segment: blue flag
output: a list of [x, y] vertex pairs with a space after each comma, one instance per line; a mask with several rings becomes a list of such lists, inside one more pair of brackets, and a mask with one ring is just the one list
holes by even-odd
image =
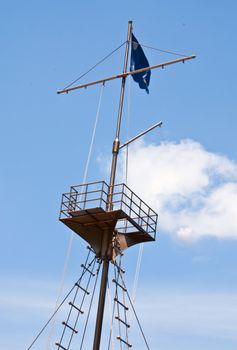
[[[130, 72], [147, 67], [149, 67], [149, 63], [144, 53], [142, 48], [137, 40], [133, 34], [132, 34], [131, 55]], [[149, 92], [148, 88], [150, 80], [151, 72], [152, 71], [148, 70], [143, 72], [134, 74], [132, 76], [134, 80], [134, 81], [138, 83], [141, 89], [145, 89], [148, 94]]]

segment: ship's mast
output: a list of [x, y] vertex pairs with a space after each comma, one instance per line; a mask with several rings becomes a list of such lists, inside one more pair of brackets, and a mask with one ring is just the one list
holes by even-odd
[[[92, 350], [100, 350], [101, 339], [109, 268], [110, 260], [114, 260], [116, 255], [135, 244], [154, 241], [156, 236], [158, 214], [151, 209], [148, 205], [124, 184], [115, 184], [118, 154], [120, 149], [157, 127], [161, 126], [162, 122], [157, 123], [141, 133], [124, 143], [120, 145], [120, 132], [124, 98], [125, 86], [127, 76], [135, 74], [142, 73], [151, 69], [162, 68], [166, 66], [195, 58], [195, 55], [187, 56], [174, 60], [142, 68], [129, 72], [127, 71], [129, 51], [132, 38], [132, 21], [128, 21], [128, 28], [124, 62], [123, 73], [103, 79], [57, 91], [59, 94], [101, 83], [119, 78], [122, 79], [115, 137], [112, 148], [112, 159], [109, 185], [103, 181], [94, 182], [71, 187], [69, 192], [63, 194], [62, 199], [59, 219], [73, 231], [87, 241], [96, 255], [96, 257], [102, 264], [102, 272], [95, 328], [93, 344]], [[58, 348], [66, 349], [61, 342], [57, 343]], [[116, 338], [129, 346], [128, 343], [119, 337]], [[116, 242], [119, 247], [119, 252], [116, 251]], [[74, 332], [74, 328], [68, 327]], [[127, 323], [123, 323], [128, 327]]]
[[[118, 78], [122, 79], [115, 137], [112, 148], [112, 159], [109, 185], [104, 181], [85, 183], [71, 187], [69, 192], [63, 193], [62, 197], [59, 220], [89, 243], [89, 254], [83, 267], [83, 271], [81, 276], [63, 301], [55, 311], [47, 323], [41, 330], [27, 349], [30, 350], [43, 331], [75, 288], [75, 295], [69, 303], [70, 310], [66, 321], [62, 322], [64, 328], [60, 340], [55, 343], [58, 349], [66, 350], [70, 348], [73, 336], [78, 333], [76, 328], [79, 316], [84, 313], [81, 308], [84, 302], [85, 296], [89, 294], [88, 289], [91, 277], [96, 275], [92, 298], [90, 306], [91, 307], [100, 267], [94, 274], [95, 263], [102, 264], [102, 272], [95, 328], [92, 350], [100, 350], [108, 276], [110, 262], [112, 261], [117, 269], [116, 279], [111, 280], [116, 284], [115, 301], [118, 307], [118, 315], [114, 317], [119, 323], [119, 334], [116, 338], [120, 341], [120, 349], [125, 343], [128, 348], [132, 346], [128, 341], [128, 334], [127, 330], [130, 326], [127, 321], [119, 318], [119, 306], [123, 307], [125, 311], [129, 308], [118, 297], [117, 287], [121, 288], [127, 295], [134, 312], [134, 309], [121, 274], [125, 272], [117, 265], [115, 260], [117, 255], [121, 253], [126, 249], [136, 244], [155, 241], [157, 226], [158, 214], [139, 197], [124, 183], [115, 184], [116, 176], [117, 160], [120, 149], [126, 146], [162, 124], [162, 122], [157, 123], [124, 143], [120, 145], [120, 133], [126, 78], [130, 75], [140, 74], [155, 68], [162, 68], [166, 66], [195, 58], [195, 55], [187, 56], [174, 60], [142, 68], [127, 72], [129, 49], [132, 38], [132, 21], [128, 21], [128, 28], [124, 62], [123, 73], [103, 79], [57, 91], [60, 94], [113, 80]], [[126, 327], [126, 337], [124, 340], [120, 335], [120, 324]], [[81, 286], [81, 280], [86, 272], [90, 275], [86, 285]], [[79, 289], [83, 294], [81, 303], [77, 304], [77, 298]], [[149, 349], [140, 324], [135, 313], [137, 321], [147, 347]], [[85, 328], [82, 336], [81, 349], [89, 316], [88, 315]], [[93, 261], [88, 261], [89, 255], [92, 251], [94, 255]]]
[[[105, 303], [107, 283], [109, 268], [111, 249], [112, 240], [113, 236], [108, 233], [103, 236], [102, 248], [103, 256], [102, 254], [103, 263], [103, 267], [101, 281], [96, 321], [94, 337], [93, 350], [99, 350], [101, 337]], [[112, 152], [113, 156], [112, 160], [110, 178], [109, 186], [109, 190], [107, 198], [107, 209], [108, 211], [112, 210], [112, 204], [113, 190], [115, 182], [116, 174], [117, 160], [119, 151], [120, 139], [120, 131], [122, 114], [125, 88], [126, 76], [123, 76], [121, 85], [121, 89], [119, 105], [115, 138], [113, 143]], [[129, 46], [131, 41], [132, 27], [132, 21], [128, 21], [128, 29], [126, 46], [124, 64], [123, 73], [127, 72], [128, 59], [129, 51]]]

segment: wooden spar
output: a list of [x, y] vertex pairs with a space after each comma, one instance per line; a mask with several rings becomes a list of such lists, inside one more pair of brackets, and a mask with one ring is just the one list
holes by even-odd
[[182, 62], [184, 63], [184, 61], [196, 58], [195, 54], [190, 56], [185, 57], [178, 59], [169, 61], [151, 66], [136, 70], [131, 72], [127, 72], [116, 75], [106, 78], [98, 80], [88, 83], [73, 87], [57, 91], [58, 94], [67, 93], [70, 91], [76, 90], [77, 89], [86, 88], [86, 87], [101, 83], [106, 83], [104, 82], [120, 78], [127, 77], [127, 76], [139, 73], [145, 72], [145, 71], [157, 68], [163, 68], [166, 66], [177, 63]]
[[147, 133], [151, 131], [157, 127], [161, 127], [163, 122], [161, 121], [150, 127], [144, 131], [140, 133], [131, 139], [127, 141], [123, 144], [122, 143], [119, 147], [119, 151], [120, 150], [124, 147], [128, 145], [134, 141], [141, 137]]
[[[104, 309], [106, 294], [108, 279], [109, 265], [110, 263], [109, 252], [112, 247], [113, 235], [109, 234], [109, 232], [105, 232], [101, 244], [105, 250], [103, 258], [103, 268], [101, 280], [100, 290], [97, 313], [95, 331], [94, 335], [93, 350], [100, 350], [101, 335], [102, 331], [102, 327], [104, 315]], [[112, 158], [110, 178], [109, 190], [107, 198], [107, 211], [113, 210], [112, 205], [113, 196], [116, 173], [117, 161], [119, 150], [119, 143], [121, 120], [122, 116], [123, 104], [125, 88], [126, 75], [124, 75], [122, 79], [118, 113], [115, 139], [113, 143], [112, 152], [113, 156]], [[124, 62], [123, 74], [125, 74], [127, 70], [129, 50], [129, 46], [131, 42], [132, 28], [132, 21], [128, 21], [128, 28], [127, 39]]]

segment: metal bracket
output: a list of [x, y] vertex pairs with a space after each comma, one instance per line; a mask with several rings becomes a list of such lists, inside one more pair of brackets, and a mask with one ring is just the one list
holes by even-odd
[[131, 139], [127, 141], [123, 144], [119, 146], [119, 149], [121, 149], [126, 146], [132, 142], [136, 140], [144, 135], [157, 127], [161, 127], [163, 123], [162, 121], [161, 121], [157, 123], [144, 131]]

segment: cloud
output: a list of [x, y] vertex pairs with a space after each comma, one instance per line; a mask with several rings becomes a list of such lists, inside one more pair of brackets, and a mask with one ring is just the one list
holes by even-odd
[[[128, 186], [140, 196], [155, 210], [159, 213], [159, 228], [164, 231], [184, 241], [192, 241], [206, 236], [230, 239], [237, 239], [237, 164], [225, 156], [209, 152], [199, 143], [186, 138], [178, 143], [170, 142], [164, 142], [159, 145], [149, 144], [138, 142], [130, 148], [129, 157]], [[125, 159], [120, 164], [120, 179], [125, 172]]]

